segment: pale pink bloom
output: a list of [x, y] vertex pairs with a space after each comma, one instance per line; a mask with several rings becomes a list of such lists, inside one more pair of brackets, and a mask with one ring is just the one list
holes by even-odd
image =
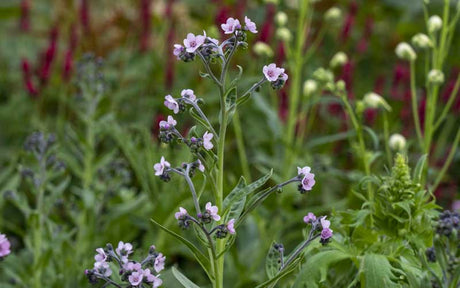
[[96, 251], [98, 254], [96, 254], [94, 258], [96, 261], [97, 262], [105, 262], [107, 258], [107, 254], [106, 256], [105, 252], [103, 248], [97, 248]]
[[127, 271], [138, 271], [142, 269], [142, 267], [140, 263], [133, 262], [129, 262], [124, 264], [123, 265], [123, 269]]
[[267, 66], [266, 64], [263, 68], [263, 73], [268, 81], [272, 82], [276, 81], [285, 70], [286, 69], [277, 67], [275, 63], [272, 63]]
[[311, 173], [307, 173], [304, 177], [301, 182], [302, 186], [303, 189], [307, 191], [311, 190], [315, 183], [314, 177], [315, 175]]
[[237, 29], [241, 29], [241, 26], [239, 20], [231, 17], [229, 18], [228, 18], [225, 24], [221, 24], [221, 27], [225, 34], [230, 34], [234, 33]]
[[161, 122], [160, 120], [159, 127], [162, 129], [169, 129], [173, 127], [177, 124], [177, 122], [173, 117], [169, 115], [167, 119], [167, 121], [162, 120]]
[[132, 244], [128, 243], [124, 243], [123, 241], [120, 241], [116, 250], [117, 254], [121, 257], [121, 261], [124, 263], [127, 263], [128, 261], [128, 255], [132, 253], [133, 253], [133, 248]]
[[153, 281], [152, 285], [153, 284], [152, 288], [156, 288], [161, 286], [162, 284], [162, 280], [156, 276], [153, 276]]
[[234, 226], [235, 219], [231, 219], [227, 224], [227, 230], [228, 230], [230, 234], [235, 234], [236, 232]]
[[258, 33], [257, 28], [255, 23], [250, 20], [252, 19], [249, 19], [246, 15], [245, 18], [246, 29], [252, 33]]
[[196, 96], [194, 95], [194, 91], [190, 89], [185, 89], [181, 91], [181, 96], [184, 98], [186, 98], [192, 101], [195, 101], [196, 100]]
[[205, 38], [205, 36], [201, 35], [197, 35], [196, 37], [193, 33], [189, 33], [188, 32], [187, 37], [183, 42], [187, 52], [192, 53], [194, 53], [200, 46], [204, 44]]
[[306, 166], [302, 168], [298, 167], [297, 166], [298, 171], [298, 175], [305, 175], [310, 173], [311, 169], [310, 167]]
[[153, 287], [159, 287], [162, 283], [161, 279], [160, 279], [151, 273], [150, 269], [146, 268], [148, 269], [143, 270], [143, 276], [146, 281], [151, 284], [153, 284]]
[[4, 257], [10, 254], [11, 252], [10, 247], [11, 249], [11, 245], [9, 241], [6, 236], [7, 235], [1, 234], [0, 235], [0, 258]]
[[173, 111], [176, 115], [179, 111], [179, 105], [175, 99], [170, 95], [166, 95], [165, 98], [164, 104], [168, 109], [173, 110]]
[[326, 220], [326, 216], [325, 216], [321, 218], [320, 221], [321, 225], [323, 229], [331, 227], [330, 226], [330, 221], [328, 220]]
[[198, 169], [202, 172], [206, 171], [205, 170], [205, 167], [199, 159], [197, 160], [198, 164]]
[[174, 48], [173, 53], [177, 58], [179, 60], [180, 60], [180, 56], [182, 52], [183, 52], [185, 48], [182, 45], [178, 44], [174, 44]]
[[326, 240], [332, 237], [333, 235], [333, 230], [332, 230], [328, 228], [324, 228], [321, 233], [321, 239]]
[[154, 268], [157, 273], [158, 273], [163, 270], [165, 265], [165, 261], [166, 257], [161, 253], [160, 252], [156, 258], [155, 257]]
[[282, 73], [280, 76], [281, 79], [286, 82], [288, 79], [288, 75], [286, 73]]
[[206, 150], [211, 150], [213, 147], [213, 143], [212, 145], [211, 139], [213, 138], [213, 134], [206, 131], [203, 136], [203, 145]]
[[313, 213], [309, 212], [303, 219], [304, 222], [308, 224], [311, 223], [317, 219], [315, 215]]
[[160, 162], [161, 163], [157, 163], [154, 165], [155, 175], [158, 176], [159, 176], [163, 174], [165, 169], [170, 167], [170, 163], [168, 161], [167, 162], [163, 156], [162, 155]]
[[216, 206], [212, 206], [211, 202], [208, 202], [205, 207], [207, 213], [212, 217], [214, 221], [218, 221], [222, 218], [218, 215], [218, 207]]
[[136, 271], [131, 274], [128, 279], [131, 285], [133, 286], [137, 286], [141, 284], [143, 279], [143, 272], [141, 271]]
[[108, 263], [106, 262], [95, 262], [94, 267], [94, 268], [96, 271], [98, 273], [106, 277], [107, 277], [111, 276], [112, 272], [112, 271], [110, 268]]
[[179, 207], [179, 212], [176, 212], [175, 214], [175, 218], [178, 220], [185, 218], [188, 214], [187, 210], [181, 207]]

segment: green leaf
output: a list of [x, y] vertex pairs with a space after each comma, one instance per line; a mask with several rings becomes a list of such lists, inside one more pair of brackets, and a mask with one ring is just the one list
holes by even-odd
[[[370, 288], [381, 287], [389, 288], [394, 287], [400, 287], [402, 286], [396, 282], [398, 278], [395, 274], [396, 269], [392, 267], [386, 256], [382, 255], [374, 254], [368, 254], [363, 257], [360, 269], [361, 287], [365, 288], [366, 287]], [[402, 271], [398, 271], [402, 273]]]
[[377, 134], [373, 131], [370, 127], [364, 126], [364, 131], [365, 131], [370, 135], [373, 142], [374, 150], [378, 150], [379, 148], [379, 142]]
[[275, 248], [275, 242], [272, 242], [272, 243], [266, 257], [266, 261], [265, 266], [266, 273], [269, 279], [273, 278], [277, 275], [280, 270], [281, 266], [281, 255], [278, 249]]
[[417, 163], [413, 173], [413, 177], [414, 181], [418, 183], [421, 181], [422, 175], [427, 158], [427, 154], [423, 154], [419, 159]]
[[[239, 220], [238, 219], [239, 217], [244, 208], [246, 201], [247, 196], [243, 196], [245, 197], [242, 197], [238, 200], [234, 202], [233, 203], [226, 212], [225, 221], [226, 222], [231, 219]], [[232, 191], [230, 194], [232, 194], [234, 191], [241, 190], [246, 186], [246, 182], [244, 178], [245, 177], [241, 177], [237, 185]], [[226, 204], [225, 200], [230, 199], [227, 197], [224, 201], [224, 208]]]
[[186, 288], [200, 288], [199, 286], [195, 284], [190, 280], [183, 274], [177, 269], [173, 266], [172, 268], [172, 272], [176, 279]]

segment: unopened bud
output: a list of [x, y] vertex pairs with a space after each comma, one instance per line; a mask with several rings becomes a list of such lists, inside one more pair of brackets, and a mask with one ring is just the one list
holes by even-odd
[[340, 67], [346, 64], [348, 60], [348, 59], [347, 55], [343, 52], [337, 52], [332, 58], [330, 62], [330, 67], [334, 69], [335, 68]]
[[334, 76], [332, 72], [323, 68], [318, 68], [313, 74], [313, 76], [315, 79], [316, 80], [323, 83], [328, 83], [333, 82], [334, 78]]
[[396, 151], [400, 151], [405, 149], [406, 145], [406, 141], [405, 137], [400, 134], [394, 134], [390, 136], [389, 141], [389, 146], [392, 150]]
[[312, 95], [317, 92], [318, 86], [317, 82], [315, 80], [309, 79], [305, 81], [303, 85], [303, 92], [304, 96], [308, 97]]
[[417, 56], [415, 52], [411, 46], [407, 43], [405, 42], [399, 43], [395, 50], [396, 54], [399, 58], [403, 60], [412, 61], [416, 60]]
[[324, 15], [324, 20], [330, 24], [335, 24], [341, 20], [342, 16], [342, 12], [340, 8], [336, 7], [332, 7], [326, 11]]
[[268, 58], [273, 57], [273, 51], [270, 47], [270, 46], [263, 42], [258, 41], [260, 42], [255, 43], [253, 50], [259, 56], [270, 57]]
[[445, 79], [443, 72], [439, 70], [435, 69], [432, 69], [428, 74], [428, 82], [434, 85], [439, 85], [443, 83]]
[[422, 33], [419, 33], [412, 37], [412, 43], [416, 48], [421, 49], [427, 49], [433, 47], [433, 44], [431, 40], [427, 35]]
[[282, 12], [278, 12], [275, 16], [275, 20], [276, 24], [280, 27], [282, 27], [286, 25], [288, 21], [288, 17], [286, 13]]
[[435, 15], [429, 18], [427, 26], [428, 26], [428, 30], [430, 33], [434, 33], [438, 31], [442, 28], [443, 22], [441, 18], [439, 16]]
[[370, 92], [364, 95], [363, 101], [367, 108], [371, 108], [376, 109], [381, 107], [387, 110], [387, 111], [391, 111], [391, 106], [385, 101], [383, 97], [378, 94], [373, 92]]
[[284, 27], [282, 28], [277, 29], [276, 33], [276, 37], [280, 40], [284, 42], [290, 42], [291, 38], [292, 40], [292, 35], [289, 29]]

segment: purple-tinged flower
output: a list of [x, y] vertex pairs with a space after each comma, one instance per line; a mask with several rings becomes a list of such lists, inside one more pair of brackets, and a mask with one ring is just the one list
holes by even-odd
[[229, 18], [228, 18], [225, 24], [221, 24], [221, 27], [225, 34], [230, 34], [234, 33], [237, 29], [241, 29], [241, 25], [238, 19], [235, 19], [231, 17]]
[[177, 57], [178, 60], [180, 60], [180, 56], [184, 51], [185, 50], [184, 46], [183, 46], [179, 44], [174, 44], [173, 55]]
[[179, 212], [177, 212], [175, 213], [175, 217], [177, 220], [184, 219], [188, 214], [187, 210], [182, 207], [179, 207]]
[[179, 112], [179, 105], [177, 101], [170, 95], [166, 95], [165, 98], [164, 104], [167, 108], [171, 110], [176, 114]]
[[315, 221], [316, 221], [317, 218], [316, 217], [313, 213], [309, 212], [303, 219], [303, 220], [306, 224], [313, 223]]
[[133, 253], [133, 248], [132, 244], [128, 243], [124, 243], [123, 241], [120, 241], [116, 250], [117, 254], [121, 257], [121, 261], [124, 263], [127, 263], [128, 261], [128, 255], [132, 253]]
[[212, 206], [211, 202], [208, 202], [205, 207], [206, 211], [209, 215], [211, 217], [212, 217], [214, 221], [218, 221], [222, 218], [218, 215], [218, 207], [216, 206]]
[[193, 33], [189, 33], [188, 32], [187, 37], [183, 42], [187, 52], [190, 53], [194, 53], [200, 46], [204, 44], [205, 40], [205, 36], [201, 35], [197, 35], [196, 37]]
[[137, 286], [141, 284], [143, 279], [143, 272], [141, 271], [136, 271], [131, 274], [128, 279], [131, 285], [133, 286]]
[[315, 185], [315, 181], [314, 177], [315, 175], [311, 173], [309, 173], [305, 175], [301, 182], [302, 188], [303, 190], [307, 191], [311, 190], [314, 185]]
[[229, 233], [231, 234], [235, 234], [236, 232], [234, 227], [235, 219], [231, 219], [231, 221], [230, 219], [226, 226]]
[[205, 171], [205, 167], [199, 159], [197, 160], [198, 166], [198, 171], [199, 169], [202, 173], [203, 172]]
[[311, 169], [309, 166], [306, 166], [302, 168], [298, 167], [297, 166], [298, 171], [298, 175], [300, 176], [304, 176], [310, 173]]
[[203, 136], [203, 145], [206, 150], [210, 150], [214, 147], [211, 141], [212, 137], [213, 139], [213, 134], [206, 131]]
[[166, 257], [161, 253], [159, 253], [157, 257], [155, 259], [154, 264], [154, 268], [157, 273], [161, 272], [163, 270], [165, 265], [165, 261]]
[[0, 259], [10, 254], [11, 252], [10, 248], [11, 246], [10, 242], [9, 241], [6, 236], [7, 235], [1, 234], [0, 235]]
[[162, 155], [160, 162], [161, 163], [156, 163], [154, 166], [155, 174], [156, 176], [160, 176], [164, 174], [165, 170], [165, 169], [170, 167], [170, 163], [168, 161], [167, 162], [163, 156]]
[[266, 64], [263, 68], [263, 73], [268, 81], [272, 82], [277, 81], [281, 74], [284, 73], [285, 70], [286, 69], [277, 67], [275, 63], [272, 63], [267, 66]]
[[328, 217], [327, 216], [325, 216], [321, 218], [320, 221], [322, 228], [325, 229], [330, 227], [330, 221], [325, 219]]
[[283, 80], [285, 83], [288, 79], [288, 75], [287, 74], [283, 72], [282, 74], [281, 72], [280, 79]]
[[112, 270], [110, 268], [108, 263], [106, 262], [95, 262], [94, 266], [94, 270], [98, 273], [106, 277], [108, 277], [112, 274]]
[[160, 129], [163, 129], [168, 130], [175, 126], [177, 123], [177, 122], [173, 117], [169, 115], [167, 119], [167, 121], [162, 120], [159, 124]]
[[326, 240], [330, 239], [333, 235], [333, 230], [329, 229], [330, 228], [326, 228], [322, 230], [321, 235], [321, 240]]
[[250, 31], [250, 32], [255, 34], [258, 33], [257, 28], [255, 23], [250, 20], [252, 19], [249, 19], [246, 15], [245, 18], [246, 30]]
[[321, 234], [321, 238], [320, 242], [323, 244], [325, 244], [329, 242], [329, 240], [333, 235], [333, 230], [330, 229], [330, 221], [328, 220], [326, 220], [326, 216], [320, 218], [320, 222], [322, 229]]
[[194, 101], [196, 100], [196, 96], [194, 95], [194, 91], [190, 89], [185, 89], [181, 91], [181, 95], [182, 97], [190, 100], [190, 101]]
[[103, 248], [99, 248], [95, 250], [99, 254], [96, 254], [94, 258], [96, 261], [97, 262], [105, 262], [107, 258], [107, 256]]
[[150, 268], [149, 270], [148, 268], [143, 270], [143, 277], [149, 284], [153, 284], [153, 288], [155, 288], [161, 286], [162, 282], [162, 280], [156, 276], [151, 273]]
[[141, 263], [133, 262], [131, 261], [124, 264], [122, 265], [123, 269], [129, 272], [130, 271], [138, 271], [142, 269]]

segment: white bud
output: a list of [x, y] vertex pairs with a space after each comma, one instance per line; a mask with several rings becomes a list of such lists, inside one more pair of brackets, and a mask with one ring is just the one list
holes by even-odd
[[321, 67], [322, 68], [318, 68], [313, 74], [313, 77], [318, 81], [324, 83], [330, 83], [334, 81], [334, 74], [329, 70], [327, 70]]
[[286, 13], [282, 12], [278, 12], [275, 16], [275, 21], [278, 26], [282, 27], [286, 25], [288, 21], [288, 17]]
[[343, 52], [337, 52], [332, 58], [330, 62], [330, 66], [331, 68], [335, 68], [340, 67], [344, 65], [348, 62], [348, 58], [346, 54]]
[[421, 49], [427, 49], [433, 47], [433, 44], [431, 40], [427, 35], [422, 33], [418, 33], [412, 37], [412, 43], [416, 48]]
[[341, 20], [342, 16], [342, 12], [340, 8], [333, 6], [335, 7], [332, 7], [325, 12], [324, 17], [325, 21], [331, 24], [336, 23]]
[[434, 33], [438, 31], [442, 28], [443, 22], [441, 18], [439, 16], [435, 15], [433, 16], [431, 16], [428, 20], [428, 25], [427, 23], [428, 29], [428, 30], [430, 33]]
[[428, 74], [428, 82], [434, 85], [439, 85], [443, 83], [444, 83], [445, 78], [443, 72], [439, 70], [435, 69], [432, 69]]
[[385, 101], [383, 97], [378, 94], [374, 92], [370, 92], [364, 95], [363, 102], [367, 108], [372, 108], [374, 109], [382, 107], [388, 111], [391, 111], [391, 106]]
[[405, 149], [406, 145], [406, 141], [405, 137], [400, 134], [394, 134], [390, 136], [389, 141], [389, 146], [392, 150], [396, 151], [400, 151]]
[[398, 44], [395, 50], [397, 56], [401, 59], [409, 61], [414, 61], [417, 57], [416, 53], [415, 52], [411, 46], [407, 43], [405, 42], [401, 42], [403, 43]]
[[283, 28], [278, 28], [276, 32], [276, 37], [282, 41], [285, 42], [290, 42], [291, 38], [292, 40], [292, 35], [289, 29], [287, 28], [281, 27]]
[[274, 52], [273, 51], [270, 46], [263, 42], [259, 41], [260, 42], [255, 43], [253, 47], [253, 50], [258, 56], [273, 57]]
[[303, 85], [303, 92], [304, 96], [310, 96], [315, 93], [317, 92], [318, 86], [317, 82], [315, 80], [309, 79], [305, 81]]

